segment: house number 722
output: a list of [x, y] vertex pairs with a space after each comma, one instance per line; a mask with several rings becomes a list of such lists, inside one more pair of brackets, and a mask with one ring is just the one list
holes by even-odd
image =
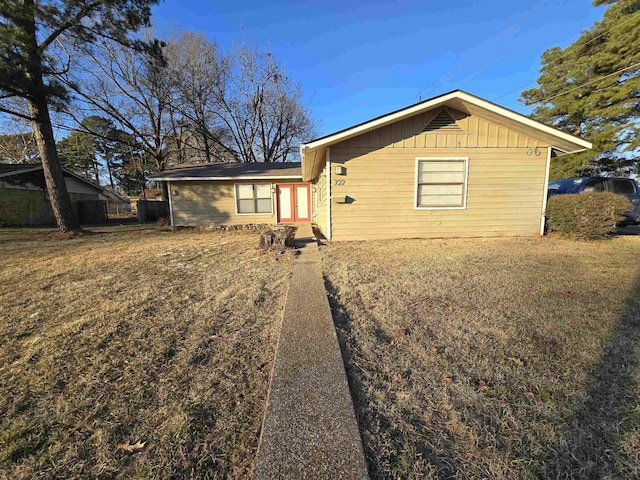
[[346, 180], [340, 179], [336, 179], [335, 181], [335, 185], [338, 186], [342, 186], [346, 185]]

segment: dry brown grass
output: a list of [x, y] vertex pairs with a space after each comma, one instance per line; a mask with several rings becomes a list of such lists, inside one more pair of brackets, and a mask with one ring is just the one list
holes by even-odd
[[581, 243], [558, 239], [417, 240], [335, 244], [322, 248], [324, 266], [334, 314], [342, 342], [365, 449], [373, 478], [634, 478], [640, 477], [639, 331], [640, 327], [640, 237], [625, 237], [597, 243]]
[[[239, 232], [221, 233], [172, 232], [124, 227], [103, 229], [99, 234], [64, 240], [46, 230], [0, 230], [0, 478], [248, 478], [252, 469], [271, 366], [292, 259], [256, 252], [257, 235]], [[118, 443], [144, 441], [146, 447], [132, 454], [117, 449]]]

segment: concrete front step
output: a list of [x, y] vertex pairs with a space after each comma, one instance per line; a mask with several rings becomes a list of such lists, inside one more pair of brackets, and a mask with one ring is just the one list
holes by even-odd
[[286, 479], [368, 479], [366, 464], [342, 358], [320, 269], [317, 245], [309, 240], [313, 236], [309, 226], [299, 228], [297, 236], [303, 246], [295, 263], [286, 301], [282, 326], [274, 364], [255, 468], [254, 479], [259, 480]]

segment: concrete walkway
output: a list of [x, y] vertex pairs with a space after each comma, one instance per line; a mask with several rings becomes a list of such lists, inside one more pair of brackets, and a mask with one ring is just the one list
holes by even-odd
[[276, 354], [258, 451], [254, 476], [255, 480], [290, 479], [368, 479], [365, 459], [343, 363], [320, 268], [318, 248], [309, 225], [298, 228], [296, 240], [302, 247], [294, 268], [287, 295], [282, 327]]

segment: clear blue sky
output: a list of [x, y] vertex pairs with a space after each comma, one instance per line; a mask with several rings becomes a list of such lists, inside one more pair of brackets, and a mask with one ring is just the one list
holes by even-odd
[[[567, 46], [603, 15], [603, 8], [593, 8], [590, 0], [493, 0], [379, 1], [363, 2], [328, 0], [294, 1], [272, 0], [215, 2], [211, 0], [166, 0], [154, 9], [153, 21], [160, 32], [178, 29], [203, 32], [224, 49], [235, 43], [246, 42], [271, 51], [281, 62], [291, 77], [300, 82], [318, 128], [318, 134], [326, 134], [416, 102], [421, 94], [423, 99], [458, 88], [491, 100], [534, 80], [538, 75], [540, 53], [553, 46]], [[518, 102], [519, 90], [496, 102], [526, 114], [526, 108]]]

